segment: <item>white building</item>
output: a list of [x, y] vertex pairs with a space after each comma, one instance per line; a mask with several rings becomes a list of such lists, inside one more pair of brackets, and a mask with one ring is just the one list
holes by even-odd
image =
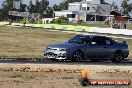
[[47, 24], [52, 23], [55, 18], [44, 18], [43, 20], [42, 18], [42, 23], [45, 24]]
[[70, 22], [77, 22], [78, 20], [82, 20], [83, 22], [92, 21], [104, 21], [110, 14], [110, 7], [112, 7], [108, 4], [101, 4], [100, 0], [84, 0], [80, 2], [69, 3], [68, 10], [58, 11], [54, 11], [55, 15], [55, 18], [59, 18], [59, 17], [63, 16], [68, 18]]

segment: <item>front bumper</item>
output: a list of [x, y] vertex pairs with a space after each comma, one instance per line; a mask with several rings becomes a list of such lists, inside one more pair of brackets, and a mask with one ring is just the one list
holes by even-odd
[[44, 57], [45, 58], [51, 59], [55, 59], [62, 60], [71, 59], [71, 54], [65, 51], [45, 51], [44, 54], [45, 52]]

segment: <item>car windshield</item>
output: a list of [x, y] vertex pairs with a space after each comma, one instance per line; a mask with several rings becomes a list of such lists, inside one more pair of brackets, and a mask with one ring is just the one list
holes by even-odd
[[83, 44], [88, 44], [90, 41], [90, 37], [86, 36], [82, 36], [78, 35], [74, 37], [68, 41], [68, 43], [72, 43]]

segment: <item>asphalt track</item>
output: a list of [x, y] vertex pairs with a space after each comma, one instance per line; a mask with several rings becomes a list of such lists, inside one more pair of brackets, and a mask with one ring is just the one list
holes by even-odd
[[67, 66], [74, 65], [94, 65], [103, 66], [101, 65], [110, 66], [132, 66], [132, 60], [125, 60], [119, 63], [113, 63], [109, 60], [105, 61], [107, 60], [103, 61], [94, 62], [88, 61], [75, 62], [67, 61], [60, 61], [56, 62], [58, 61], [44, 60], [2, 60], [1, 58], [0, 63], [1, 64], [37, 64], [35, 65], [40, 64], [51, 64], [56, 65], [54, 64], [63, 65], [69, 65]]

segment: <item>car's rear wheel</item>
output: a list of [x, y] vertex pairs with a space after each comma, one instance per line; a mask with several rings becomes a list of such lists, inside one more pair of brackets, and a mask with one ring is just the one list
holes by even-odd
[[80, 50], [78, 50], [74, 52], [73, 56], [72, 61], [81, 61], [83, 59], [84, 55], [82, 51]]
[[113, 59], [112, 57], [112, 62], [114, 63], [118, 63], [122, 61], [124, 59], [122, 51], [119, 51], [115, 52]]

